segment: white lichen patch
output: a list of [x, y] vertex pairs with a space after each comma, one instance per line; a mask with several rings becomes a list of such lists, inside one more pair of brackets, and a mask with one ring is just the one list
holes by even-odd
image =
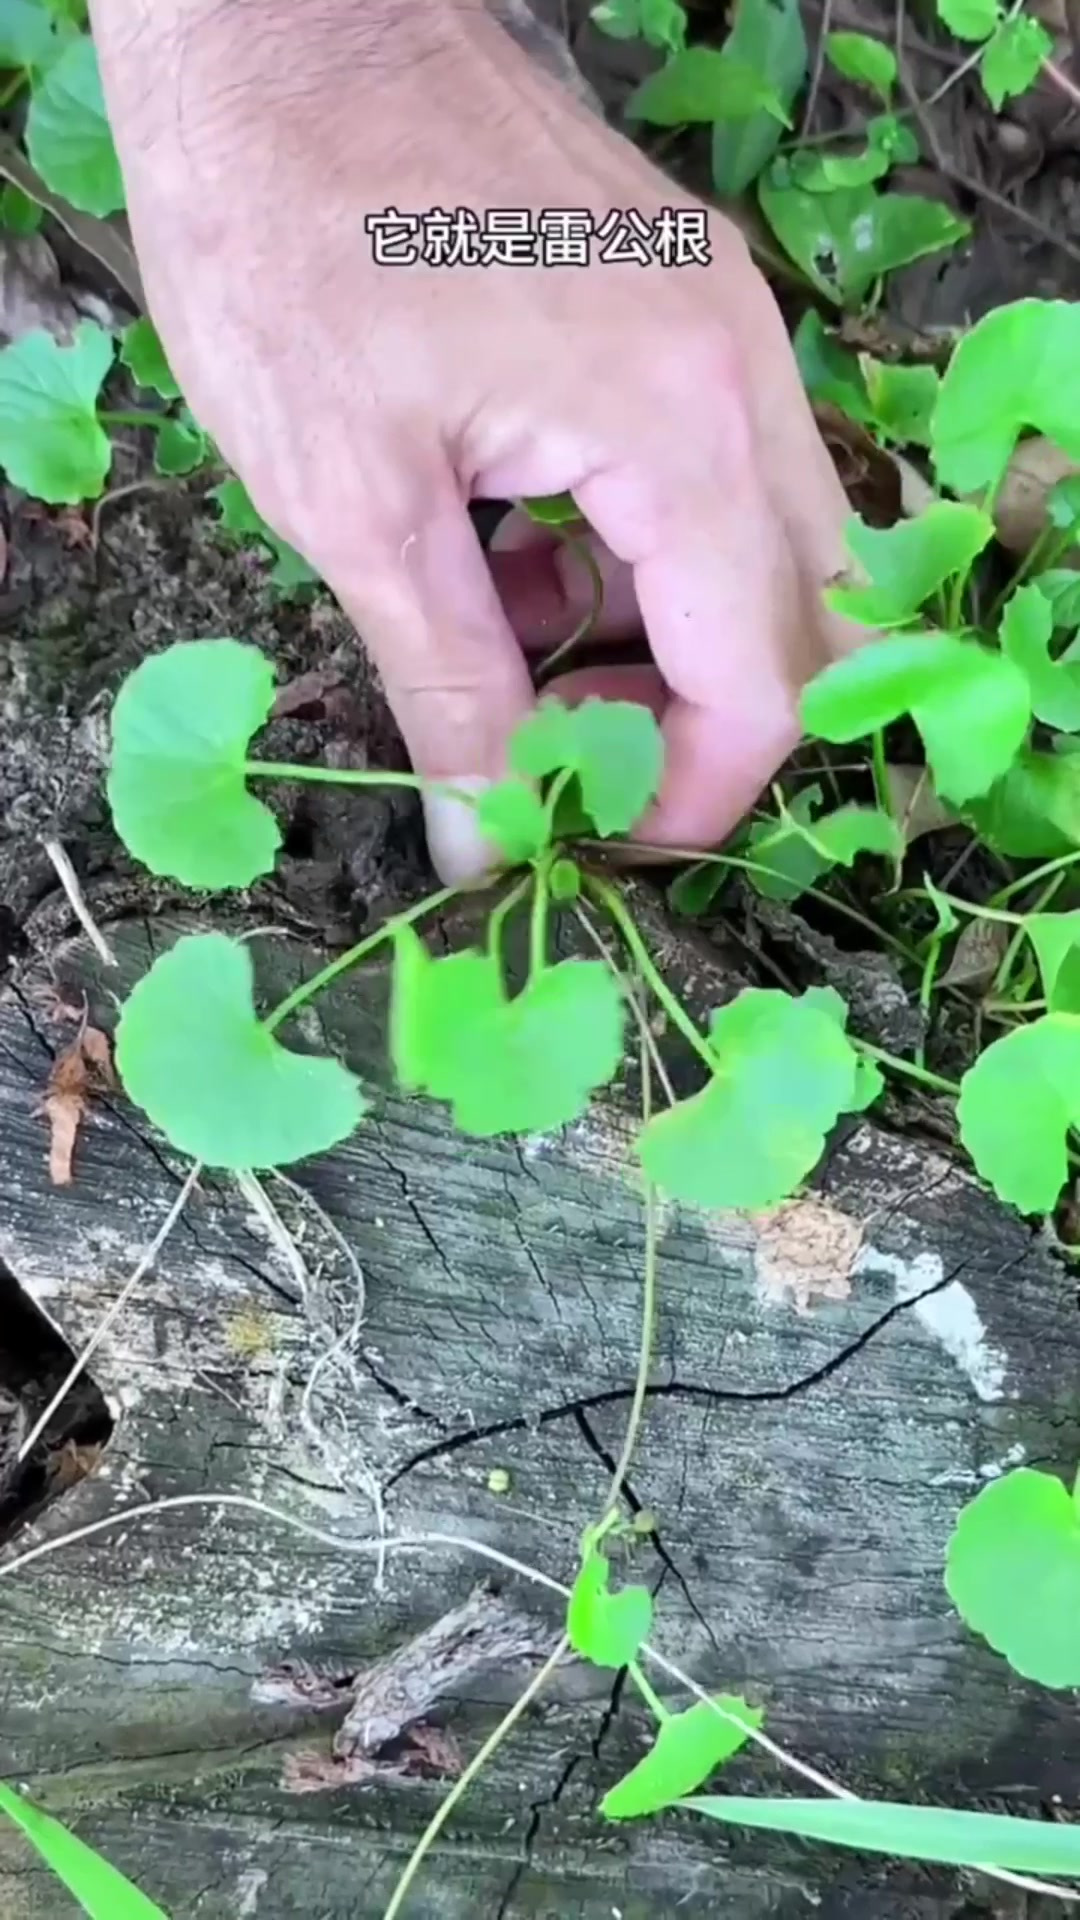
[[1008, 1358], [989, 1341], [973, 1296], [958, 1278], [943, 1287], [944, 1269], [940, 1254], [927, 1250], [905, 1259], [866, 1244], [857, 1263], [857, 1271], [886, 1274], [893, 1279], [897, 1302], [914, 1301], [912, 1310], [922, 1325], [931, 1333], [967, 1377], [979, 1400], [990, 1403], [1004, 1399]]

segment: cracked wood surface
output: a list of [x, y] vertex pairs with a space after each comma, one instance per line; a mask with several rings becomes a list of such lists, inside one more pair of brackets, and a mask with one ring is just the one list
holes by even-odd
[[[1017, 1680], [952, 1617], [940, 1578], [945, 1541], [958, 1508], [988, 1476], [1021, 1459], [1067, 1469], [1080, 1451], [1076, 1395], [1080, 1334], [1069, 1278], [1036, 1238], [941, 1152], [861, 1121], [838, 1135], [808, 1197], [755, 1221], [664, 1210], [657, 1348], [631, 1497], [660, 1523], [629, 1569], [657, 1589], [657, 1644], [701, 1681], [764, 1704], [772, 1733], [855, 1789], [1038, 1812], [1056, 1794], [1071, 1804], [1080, 1784], [1080, 1731], [1066, 1701]], [[626, 1420], [638, 1340], [643, 1222], [630, 1154], [633, 1108], [624, 1090], [559, 1136], [516, 1142], [463, 1142], [434, 1108], [383, 1089], [352, 1143], [267, 1189], [306, 1265], [301, 1274], [234, 1182], [208, 1176], [92, 1367], [118, 1421], [101, 1467], [16, 1538], [20, 1548], [146, 1499], [212, 1491], [248, 1494], [339, 1533], [370, 1533], [377, 1487], [390, 1530], [470, 1535], [568, 1580], [579, 1534], [599, 1510]], [[445, 1782], [400, 1776], [300, 1799], [281, 1786], [297, 1754], [331, 1748], [335, 1717], [251, 1696], [260, 1674], [290, 1658], [353, 1673], [386, 1656], [466, 1601], [486, 1565], [456, 1548], [373, 1563], [238, 1512], [188, 1508], [63, 1549], [0, 1585], [3, 1682], [0, 1765], [138, 1881], [174, 1920], [374, 1920]], [[605, 1829], [594, 1816], [598, 1795], [644, 1750], [645, 1717], [604, 1674], [571, 1667], [453, 1821], [409, 1909], [433, 1920], [712, 1914], [723, 1920], [940, 1920], [1028, 1911], [1010, 1890], [756, 1835], [728, 1837], [682, 1818]], [[76, 1349], [91, 1333], [171, 1205], [185, 1168], [120, 1099], [98, 1106], [79, 1143], [74, 1186], [50, 1191], [38, 1101], [56, 1039], [26, 978], [0, 1007], [0, 1257]], [[375, 969], [322, 1001], [304, 1037], [339, 1050], [374, 1083], [384, 1082], [384, 978]], [[74, 944], [55, 963], [67, 999], [84, 982], [97, 1022], [180, 925], [162, 919], [110, 927], [121, 970], [102, 978]], [[64, 1920], [74, 1907], [10, 1834], [0, 1832], [0, 1911], [6, 1920]], [[532, 1669], [483, 1674], [433, 1716], [468, 1757]], [[294, 939], [257, 944], [268, 1003], [317, 963]], [[707, 1005], [740, 983], [696, 947], [676, 984]], [[529, 1582], [499, 1579], [512, 1605], [555, 1633], [559, 1603]], [[772, 1792], [792, 1785], [752, 1758], [731, 1771], [732, 1784]], [[348, 1365], [358, 1278], [362, 1267], [367, 1311]], [[488, 1490], [493, 1468], [509, 1471], [509, 1492]]]

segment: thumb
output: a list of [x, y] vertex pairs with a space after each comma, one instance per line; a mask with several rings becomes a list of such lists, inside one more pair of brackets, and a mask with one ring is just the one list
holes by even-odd
[[[475, 793], [504, 775], [508, 738], [534, 702], [526, 663], [504, 612], [457, 482], [447, 463], [420, 484], [403, 489], [413, 504], [407, 521], [365, 543], [360, 557], [323, 574], [355, 625], [378, 670], [417, 774]], [[438, 792], [424, 795], [430, 854], [444, 882], [458, 884], [480, 879], [495, 864], [495, 850], [480, 834], [471, 807]]]

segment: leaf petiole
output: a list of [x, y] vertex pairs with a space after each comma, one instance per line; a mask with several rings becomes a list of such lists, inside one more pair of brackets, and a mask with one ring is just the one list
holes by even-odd
[[426, 779], [412, 773], [350, 768], [337, 769], [316, 765], [265, 762], [257, 760], [246, 760], [243, 769], [245, 776], [253, 778], [264, 777], [316, 783], [402, 788], [431, 793], [441, 793], [475, 809], [480, 796], [447, 783]]
[[906, 1077], [954, 1098], [959, 1097], [960, 1087], [957, 1083], [936, 1074], [922, 1066], [905, 1060], [871, 1043], [853, 1037], [853, 1043], [862, 1055], [895, 1074]]
[[265, 1032], [272, 1033], [290, 1016], [391, 937], [398, 928], [410, 925], [426, 914], [437, 911], [463, 890], [459, 887], [448, 886], [425, 898], [407, 910], [391, 917], [373, 932], [293, 990], [262, 1022]]
[[558, 536], [568, 551], [581, 561], [589, 573], [591, 589], [591, 602], [588, 610], [570, 635], [543, 660], [537, 672], [537, 684], [543, 684], [576, 648], [588, 639], [603, 610], [605, 592], [603, 578], [595, 558], [586, 540], [561, 528], [555, 528]]
[[1000, 909], [1006, 901], [1043, 880], [1080, 862], [1080, 849], [1067, 855], [1059, 856], [1009, 884], [991, 897], [990, 908]]
[[488, 918], [487, 942], [489, 954], [497, 961], [501, 961], [502, 937], [506, 920], [515, 908], [528, 894], [533, 883], [533, 876], [527, 875], [513, 887], [493, 909]]
[[703, 1036], [676, 996], [667, 985], [655, 964], [630, 914], [613, 886], [594, 877], [586, 877], [585, 884], [588, 892], [603, 909], [619, 931], [641, 974], [659, 1003], [675, 1025], [709, 1069], [710, 1076], [716, 1072], [716, 1059]]
[[96, 416], [101, 427], [120, 427], [147, 428], [157, 432], [163, 431], [166, 426], [174, 424], [168, 415], [146, 410], [100, 410]]
[[530, 921], [530, 963], [529, 976], [530, 982], [541, 974], [547, 966], [547, 937], [550, 890], [548, 876], [551, 863], [550, 851], [537, 863]]
[[661, 1700], [636, 1661], [631, 1661], [627, 1669], [629, 1677], [656, 1718], [661, 1725], [674, 1717]]

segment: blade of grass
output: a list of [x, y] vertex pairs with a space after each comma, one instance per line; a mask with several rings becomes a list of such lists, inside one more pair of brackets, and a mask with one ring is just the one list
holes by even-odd
[[57, 1878], [76, 1899], [90, 1920], [169, 1920], [168, 1916], [113, 1866], [54, 1819], [31, 1804], [7, 1786], [0, 1783], [0, 1809], [13, 1821]]

